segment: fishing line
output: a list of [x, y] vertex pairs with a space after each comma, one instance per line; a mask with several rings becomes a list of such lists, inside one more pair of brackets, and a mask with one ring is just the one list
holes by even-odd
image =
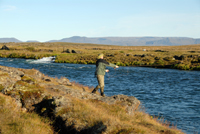
[[114, 69], [114, 73], [111, 75], [110, 76], [109, 72], [107, 73], [108, 79], [122, 76], [128, 76], [129, 74], [129, 67], [126, 71], [119, 69], [118, 70]]

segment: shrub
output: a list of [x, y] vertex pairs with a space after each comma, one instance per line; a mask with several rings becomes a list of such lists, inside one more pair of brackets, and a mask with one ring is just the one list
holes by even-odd
[[73, 64], [77, 64], [77, 61], [73, 61]]
[[15, 53], [10, 53], [12, 54], [8, 55], [8, 58], [19, 58], [20, 56], [19, 55]]
[[27, 55], [26, 58], [31, 59], [35, 59], [37, 57], [33, 54], [29, 55]]
[[198, 61], [200, 64], [200, 57], [198, 57]]
[[95, 64], [97, 62], [93, 61], [90, 60], [88, 63], [89, 64]]
[[156, 65], [164, 65], [164, 61], [162, 60], [158, 60], [153, 63]]
[[33, 52], [35, 51], [35, 48], [33, 47], [27, 47], [26, 50]]
[[121, 62], [117, 62], [116, 65], [119, 66], [125, 66], [125, 64]]
[[2, 84], [1, 83], [0, 86], [0, 93], [4, 88]]
[[196, 67], [191, 68], [194, 70], [200, 70], [200, 66], [196, 66]]
[[23, 55], [22, 53], [20, 57], [22, 58], [26, 58], [26, 54], [23, 53]]
[[137, 61], [132, 64], [134, 65], [140, 65], [141, 63]]
[[125, 63], [126, 67], [127, 66], [131, 65], [129, 63]]
[[182, 64], [175, 64], [173, 67], [173, 68], [183, 70], [190, 70], [190, 65]]

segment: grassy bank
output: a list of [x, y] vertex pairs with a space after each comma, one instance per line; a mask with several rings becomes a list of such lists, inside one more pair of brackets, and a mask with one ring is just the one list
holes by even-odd
[[41, 117], [35, 113], [27, 113], [19, 110], [16, 105], [15, 101], [12, 98], [2, 94], [1, 92], [0, 94], [0, 133], [3, 134], [52, 134], [54, 133], [52, 128], [50, 125], [51, 121], [47, 119]]
[[[0, 69], [1, 82], [0, 87], [0, 133], [5, 134], [47, 134], [56, 133], [60, 134], [67, 133], [71, 134], [78, 133], [96, 133], [119, 134], [127, 134], [131, 133], [142, 134], [182, 134], [182, 132], [175, 127], [169, 127], [170, 123], [149, 115], [139, 108], [134, 109], [131, 114], [128, 113], [124, 101], [119, 101], [113, 104], [109, 104], [100, 100], [101, 98], [111, 99], [111, 97], [102, 97], [97, 94], [91, 94], [92, 88], [76, 83], [72, 83], [72, 85], [66, 85], [67, 78], [52, 78], [45, 75], [34, 69], [17, 69], [1, 66]], [[22, 105], [22, 109], [17, 106], [17, 99]], [[8, 81], [9, 78], [13, 81]]]
[[[18, 58], [35, 59], [39, 59], [43, 57], [56, 56], [55, 63], [64, 63], [87, 64], [95, 64], [97, 55], [100, 53], [104, 53], [105, 59], [109, 62], [116, 64], [120, 66], [134, 66], [166, 68], [171, 68], [185, 70], [200, 70], [200, 45], [175, 46], [124, 46], [102, 45], [92, 44], [70, 43], [61, 43], [56, 43], [1, 43], [0, 46], [1, 48], [4, 44], [11, 49], [9, 50], [0, 50], [0, 57], [9, 58]], [[66, 53], [70, 51], [72, 53]]]

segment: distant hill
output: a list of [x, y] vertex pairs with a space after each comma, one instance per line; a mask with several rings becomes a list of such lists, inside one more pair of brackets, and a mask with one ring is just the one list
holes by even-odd
[[23, 42], [15, 38], [0, 38], [0, 43], [15, 42]]
[[76, 36], [75, 36], [68, 38], [64, 38], [60, 40], [51, 40], [47, 42], [66, 42], [81, 43], [85, 43], [102, 44], [114, 45], [127, 46], [166, 46], [183, 45], [196, 44], [200, 44], [200, 39], [196, 39], [184, 37], [107, 37], [91, 38]]
[[40, 42], [36, 40], [27, 40], [29, 41], [25, 41], [28, 42]]
[[[75, 36], [68, 38], [64, 38], [60, 40], [51, 40], [46, 42], [65, 42], [80, 43], [84, 43], [101, 44], [113, 45], [128, 46], [170, 46], [181, 45], [200, 44], [200, 38], [197, 39], [185, 37], [90, 37], [86, 37]], [[15, 38], [0, 38], [0, 42], [23, 42]], [[39, 41], [32, 40], [26, 41], [28, 42], [37, 42]]]

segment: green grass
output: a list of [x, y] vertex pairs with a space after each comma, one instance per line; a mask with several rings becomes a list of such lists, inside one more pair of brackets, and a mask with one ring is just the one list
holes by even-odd
[[4, 88], [2, 84], [1, 83], [0, 86], [0, 93]]
[[[5, 43], [7, 44], [0, 43], [0, 45], [7, 45], [12, 50], [0, 50], [0, 57], [11, 58], [39, 59], [45, 57], [53, 56], [57, 56], [55, 62], [58, 63], [64, 63], [87, 64], [95, 64], [97, 57], [99, 53], [104, 53], [104, 57], [108, 62], [115, 63], [120, 66], [154, 66], [156, 65], [164, 67], [169, 67], [169, 65], [173, 66], [181, 62], [187, 66], [178, 65], [179, 67], [175, 69], [190, 70], [199, 70], [197, 66], [199, 66], [200, 61], [198, 56], [191, 58], [187, 58], [181, 61], [177, 60], [172, 60], [175, 55], [181, 56], [182, 55], [190, 56], [191, 55], [196, 56], [194, 55], [199, 55], [200, 48], [199, 45], [175, 46], [122, 46], [106, 45], [75, 43], [68, 43], [56, 42], [54, 43]], [[67, 49], [81, 51], [81, 54], [67, 53], [62, 52]], [[146, 55], [145, 57], [135, 56], [133, 55]], [[156, 50], [160, 50], [163, 52], [156, 52]], [[143, 51], [144, 47], [147, 51]], [[52, 49], [52, 52], [47, 51]], [[125, 55], [129, 54], [129, 56]]]

